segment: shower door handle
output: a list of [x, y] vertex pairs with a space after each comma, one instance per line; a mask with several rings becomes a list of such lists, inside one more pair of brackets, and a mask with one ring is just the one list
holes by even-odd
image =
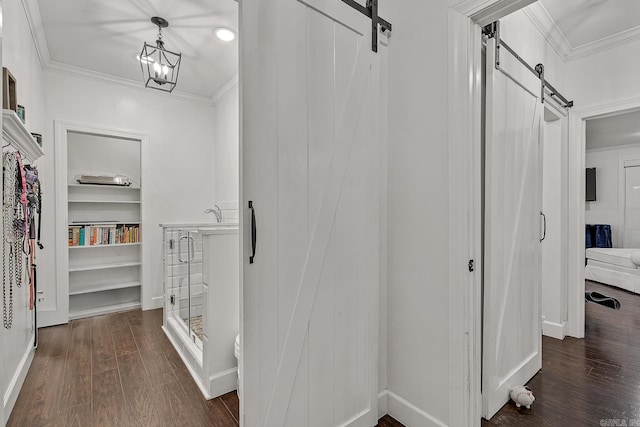
[[540, 212], [541, 217], [542, 215], [543, 221], [543, 235], [541, 239], [540, 238], [540, 242], [544, 241], [546, 237], [547, 227], [546, 215], [541, 211]]
[[256, 252], [257, 230], [256, 219], [255, 214], [255, 210], [253, 206], [253, 202], [249, 200], [248, 206], [251, 210], [251, 240], [252, 254], [249, 259], [249, 263], [252, 264], [254, 263], [255, 254]]
[[195, 241], [193, 237], [189, 236], [188, 235], [188, 239], [189, 255], [188, 253], [189, 258], [188, 261], [191, 262], [194, 260], [195, 256]]
[[[178, 239], [178, 258], [180, 263], [186, 263], [190, 260], [188, 259], [184, 259], [183, 261], [182, 257], [181, 244], [182, 240], [189, 239], [189, 236], [183, 236]], [[188, 245], [189, 247], [189, 241], [187, 241]], [[190, 251], [188, 250], [187, 252], [189, 253]], [[190, 254], [186, 255], [189, 256], [189, 255]]]

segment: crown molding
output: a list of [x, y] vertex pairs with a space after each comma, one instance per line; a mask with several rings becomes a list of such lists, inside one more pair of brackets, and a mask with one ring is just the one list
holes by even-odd
[[37, 0], [22, 0], [22, 3], [31, 34], [34, 42], [35, 47], [42, 69], [45, 70], [51, 59], [41, 16]]
[[570, 61], [582, 58], [608, 50], [618, 46], [633, 42], [640, 39], [640, 26], [635, 27], [593, 42], [579, 46], [574, 48], [568, 58], [569, 62]]
[[211, 101], [215, 106], [219, 104], [230, 92], [238, 87], [239, 83], [239, 78], [237, 73], [230, 79], [215, 93], [211, 99]]
[[632, 28], [587, 44], [574, 47], [571, 44], [555, 22], [552, 17], [546, 9], [539, 1], [523, 9], [524, 13], [547, 41], [552, 48], [558, 53], [565, 63], [599, 53], [627, 43], [629, 43], [640, 39], [640, 26]]
[[[70, 75], [76, 77], [81, 77], [100, 81], [125, 87], [140, 89], [159, 95], [169, 95], [168, 93], [160, 91], [148, 91], [140, 81], [123, 78], [71, 65], [50, 60], [44, 71], [55, 72]], [[212, 104], [212, 99], [208, 97], [195, 95], [185, 92], [174, 90], [170, 95], [192, 101]]]
[[[144, 89], [143, 84], [139, 81], [132, 80], [58, 62], [51, 59], [43, 24], [37, 0], [22, 0], [22, 3], [40, 63], [43, 70], [88, 78], [122, 86]], [[187, 100], [211, 104], [215, 104], [217, 97], [221, 97], [229, 91], [228, 82], [212, 97], [202, 96], [176, 90], [171, 93], [172, 96], [179, 97]], [[159, 91], [151, 91], [160, 95], [163, 94]], [[219, 96], [221, 91], [226, 88], [226, 91]]]
[[524, 13], [547, 41], [563, 60], [566, 63], [572, 52], [573, 48], [544, 6], [539, 1], [523, 9]]

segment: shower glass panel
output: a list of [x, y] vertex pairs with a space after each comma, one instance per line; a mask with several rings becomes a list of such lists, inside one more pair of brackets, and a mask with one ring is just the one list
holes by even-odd
[[624, 222], [623, 245], [628, 248], [640, 248], [640, 166], [625, 166], [625, 199]]
[[165, 229], [165, 268], [167, 269], [165, 277], [168, 282], [167, 297], [169, 299], [168, 314], [184, 335], [186, 340], [190, 341], [201, 351], [202, 345], [202, 242], [197, 232], [187, 229], [172, 228], [174, 229]]

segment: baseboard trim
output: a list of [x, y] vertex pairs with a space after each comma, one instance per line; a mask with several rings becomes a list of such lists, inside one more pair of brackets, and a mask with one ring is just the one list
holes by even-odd
[[542, 325], [542, 329], [543, 335], [562, 340], [566, 335], [566, 322], [558, 323], [548, 321], [544, 320]]
[[237, 366], [229, 369], [216, 373], [210, 376], [209, 381], [210, 384], [209, 387], [211, 397], [214, 398], [235, 390], [237, 389]]
[[385, 389], [378, 394], [378, 419], [382, 418], [383, 416], [388, 414], [388, 391], [389, 390]]
[[417, 407], [415, 405], [396, 394], [388, 390], [386, 391], [387, 397], [388, 414], [395, 419], [408, 426], [415, 427], [447, 427], [447, 424]]
[[185, 366], [191, 375], [194, 381], [197, 385], [206, 400], [212, 399], [212, 396], [209, 395], [207, 390], [196, 370], [193, 367], [190, 360], [184, 355], [184, 351], [182, 347], [178, 344], [177, 340], [169, 330], [164, 325], [161, 328], [167, 337], [182, 360]]
[[373, 415], [371, 410], [365, 410], [355, 416], [343, 424], [342, 423], [342, 427], [369, 427], [377, 424], [377, 419], [374, 419]]
[[18, 366], [18, 367], [11, 380], [4, 395], [4, 413], [5, 417], [4, 424], [8, 421], [21, 389], [33, 359], [35, 351], [34, 343], [33, 339], [31, 339], [25, 352]]
[[151, 305], [149, 308], [145, 308], [145, 310], [152, 310], [154, 309], [163, 308], [164, 304], [164, 296], [156, 296], [158, 297], [153, 297], [151, 300]]

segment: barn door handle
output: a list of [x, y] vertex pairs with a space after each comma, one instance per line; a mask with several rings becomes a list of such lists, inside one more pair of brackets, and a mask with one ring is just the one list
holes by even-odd
[[251, 238], [252, 250], [252, 254], [249, 259], [250, 264], [254, 263], [255, 254], [256, 252], [256, 246], [257, 230], [255, 212], [252, 201], [248, 201], [248, 206], [251, 210]]
[[540, 214], [543, 218], [543, 235], [539, 242], [542, 242], [546, 237], [547, 225], [546, 216], [541, 210], [540, 213]]

